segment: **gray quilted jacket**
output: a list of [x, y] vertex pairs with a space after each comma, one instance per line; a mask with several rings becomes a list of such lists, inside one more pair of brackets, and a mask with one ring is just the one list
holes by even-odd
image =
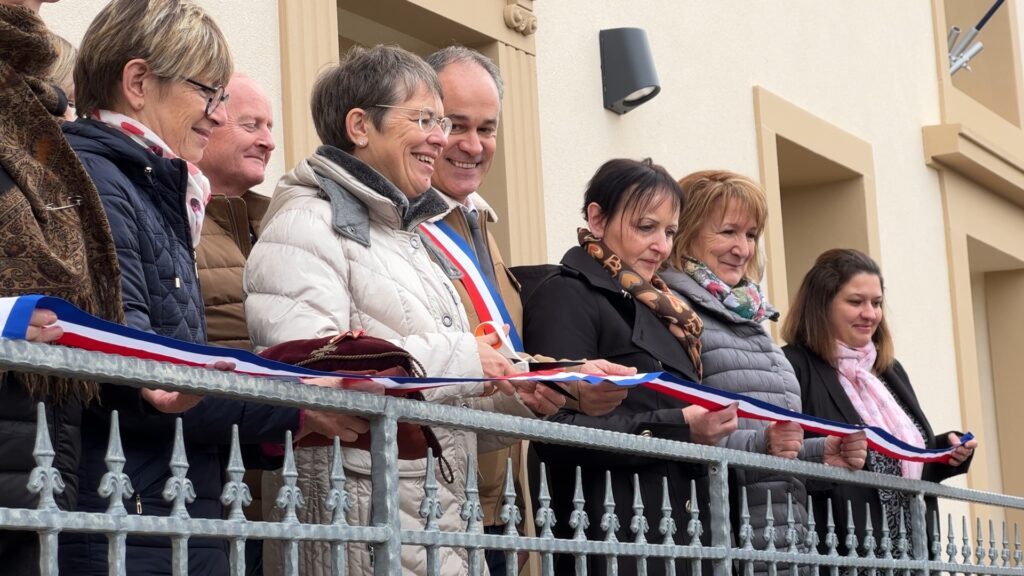
[[[760, 324], [743, 318], [729, 310], [716, 298], [685, 273], [670, 268], [660, 275], [670, 288], [689, 302], [704, 322], [702, 339], [703, 385], [750, 396], [797, 412], [801, 412], [801, 389], [792, 367], [780, 348]], [[763, 549], [765, 544], [764, 529], [766, 525], [767, 495], [770, 490], [776, 529], [775, 544], [779, 549], [786, 549], [787, 493], [792, 495], [798, 547], [803, 551], [806, 534], [806, 488], [801, 480], [791, 476], [738, 469], [734, 471], [735, 487], [730, 491], [735, 501], [732, 505], [734, 530], [738, 525], [740, 487], [746, 488], [755, 548]], [[765, 453], [765, 421], [742, 418], [736, 431], [719, 444], [725, 447], [752, 452]], [[800, 455], [801, 459], [821, 462], [824, 445], [822, 439], [807, 439]]]

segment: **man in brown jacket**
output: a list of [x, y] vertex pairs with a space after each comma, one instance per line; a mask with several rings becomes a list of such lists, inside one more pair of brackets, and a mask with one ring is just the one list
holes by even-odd
[[[200, 243], [195, 253], [208, 326], [209, 343], [236, 348], [251, 349], [243, 305], [243, 270], [270, 200], [250, 189], [264, 181], [265, 170], [275, 146], [272, 134], [273, 118], [271, 102], [260, 86], [252, 78], [236, 73], [226, 87], [230, 98], [227, 108], [227, 122], [214, 130], [199, 166], [210, 182], [213, 196], [207, 207]], [[249, 520], [261, 520], [261, 470], [246, 473], [245, 480], [251, 491], [254, 501], [244, 510]], [[250, 574], [262, 574], [261, 541], [248, 541], [246, 563]]]
[[201, 240], [197, 250], [197, 264], [208, 326], [209, 343], [236, 348], [251, 349], [243, 306], [242, 276], [246, 260], [256, 237], [259, 223], [269, 204], [269, 199], [252, 191], [252, 187], [263, 182], [266, 166], [275, 147], [272, 134], [273, 118], [270, 100], [253, 79], [236, 73], [226, 87], [230, 98], [227, 108], [228, 119], [224, 125], [214, 130], [199, 166], [210, 182], [213, 195], [207, 207]]
[[[427, 59], [437, 73], [442, 85], [446, 116], [452, 119], [453, 127], [446, 147], [436, 162], [432, 183], [453, 208], [442, 221], [460, 235], [473, 250], [481, 272], [496, 289], [512, 321], [512, 329], [521, 330], [523, 312], [518, 283], [506, 265], [495, 241], [488, 230], [489, 225], [497, 221], [497, 215], [477, 192], [493, 161], [497, 142], [497, 133], [503, 93], [503, 83], [497, 66], [487, 56], [459, 45], [438, 50]], [[504, 503], [506, 463], [511, 456], [516, 476], [516, 490], [524, 505], [525, 529], [533, 531], [532, 508], [525, 492], [527, 483], [521, 466], [524, 446], [517, 444], [509, 448], [479, 455], [480, 482], [479, 487], [486, 532], [501, 534], [505, 528], [499, 514]], [[566, 406], [593, 415], [605, 414], [615, 408], [625, 396], [625, 390], [607, 383], [597, 386], [572, 387], [571, 392], [580, 402], [567, 402]], [[580, 371], [598, 374], [633, 374], [635, 370], [602, 360], [593, 360], [580, 365]], [[473, 327], [480, 323], [480, 318], [462, 282], [454, 282]], [[488, 550], [486, 556], [491, 574], [505, 574], [505, 557], [503, 552]]]

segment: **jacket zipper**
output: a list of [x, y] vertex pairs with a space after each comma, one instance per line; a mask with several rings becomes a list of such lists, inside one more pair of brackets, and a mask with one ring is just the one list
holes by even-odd
[[[193, 247], [192, 252], [193, 265], [195, 274], [195, 278], [198, 284], [199, 275], [198, 268], [197, 252]], [[151, 187], [157, 188], [152, 175], [153, 170], [151, 166], [146, 166], [144, 170]], [[181, 289], [181, 278], [176, 275], [175, 278], [175, 289]]]
[[[151, 166], [146, 166], [143, 171], [146, 175], [151, 187], [155, 190], [156, 186], [152, 174], [153, 170]], [[181, 289], [181, 280], [179, 276], [175, 275], [174, 282], [174, 289]], [[141, 514], [141, 501], [137, 498], [137, 509], [139, 510], [139, 514]]]
[[142, 514], [142, 506], [141, 495], [137, 493], [135, 499], [136, 509], [136, 513], [140, 515]]

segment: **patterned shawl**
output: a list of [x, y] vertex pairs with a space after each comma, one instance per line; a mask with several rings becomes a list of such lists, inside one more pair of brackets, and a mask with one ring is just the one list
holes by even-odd
[[[63, 298], [87, 311], [113, 321], [123, 322], [120, 289], [120, 272], [110, 230], [97, 191], [63, 135], [55, 116], [62, 114], [68, 103], [62, 93], [41, 80], [56, 57], [42, 20], [28, 9], [0, 5], [0, 297], [39, 293]], [[34, 395], [58, 401], [71, 397], [87, 400], [95, 398], [99, 389], [95, 383], [76, 382], [69, 379], [19, 373], [12, 375]]]

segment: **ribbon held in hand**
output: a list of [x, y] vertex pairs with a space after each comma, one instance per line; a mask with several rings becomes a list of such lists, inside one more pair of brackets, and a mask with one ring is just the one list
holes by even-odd
[[[0, 338], [25, 339], [32, 311], [38, 308], [54, 311], [65, 334], [56, 343], [71, 347], [117, 355], [199, 367], [226, 360], [236, 364], [235, 372], [249, 375], [291, 379], [319, 376], [374, 380], [393, 390], [414, 391], [488, 379], [459, 378], [383, 377], [317, 371], [272, 361], [243, 350], [200, 345], [177, 340], [106, 321], [88, 314], [59, 298], [36, 295], [0, 298]], [[644, 386], [692, 404], [716, 411], [737, 402], [740, 417], [779, 422], [796, 422], [806, 431], [840, 437], [865, 430], [870, 448], [896, 459], [927, 463], [936, 462], [946, 463], [956, 447], [945, 449], [922, 449], [905, 443], [878, 427], [853, 425], [802, 414], [747, 396], [716, 389], [687, 381], [665, 372], [646, 373], [629, 376], [601, 376], [555, 370], [547, 370], [504, 377], [510, 381], [586, 382], [593, 384], [608, 381], [624, 387]], [[960, 441], [965, 442], [975, 437], [968, 432]]]

